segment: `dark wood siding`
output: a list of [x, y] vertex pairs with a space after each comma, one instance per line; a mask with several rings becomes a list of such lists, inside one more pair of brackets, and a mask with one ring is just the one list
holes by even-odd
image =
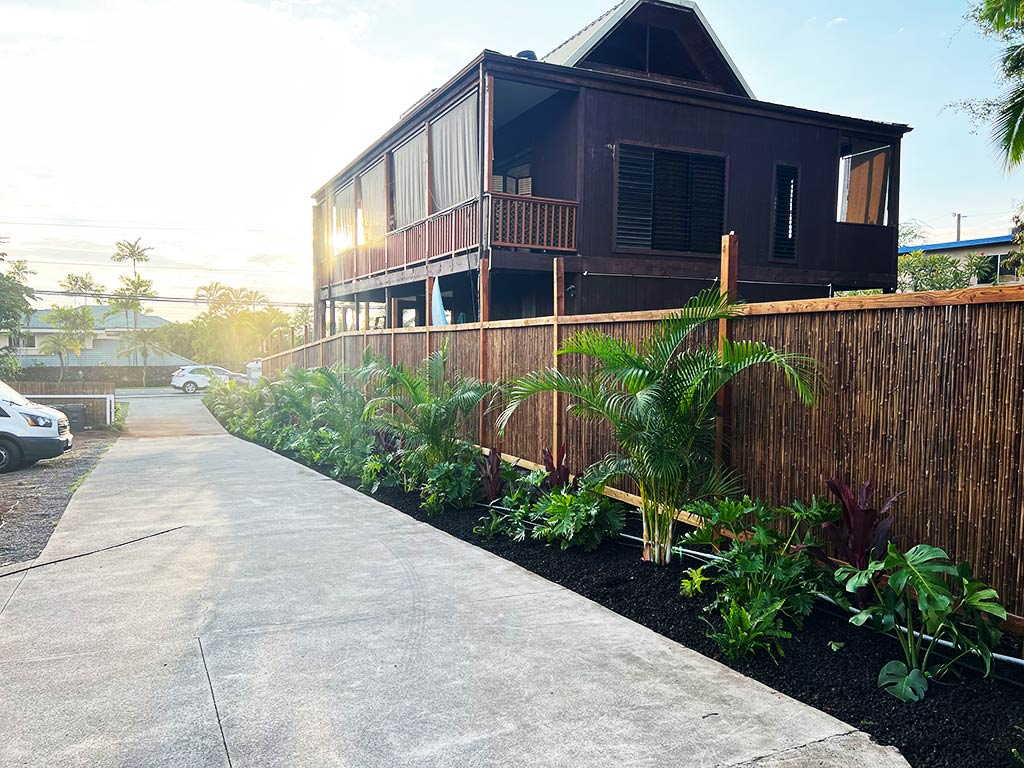
[[[842, 129], [822, 127], [765, 115], [747, 114], [585, 87], [581, 93], [586, 119], [583, 138], [584, 160], [580, 200], [579, 248], [581, 255], [593, 257], [629, 256], [630, 250], [616, 250], [614, 232], [616, 201], [616, 145], [623, 143], [725, 155], [727, 164], [725, 231], [737, 231], [743, 244], [742, 267], [758, 266], [800, 270], [842, 271], [855, 283], [858, 273], [895, 273], [895, 228], [866, 227], [852, 234], [849, 227], [836, 224], [836, 201], [838, 178], [838, 150]], [[772, 261], [771, 251], [775, 172], [777, 163], [800, 167], [800, 215], [797, 220], [796, 257], [791, 266]]]

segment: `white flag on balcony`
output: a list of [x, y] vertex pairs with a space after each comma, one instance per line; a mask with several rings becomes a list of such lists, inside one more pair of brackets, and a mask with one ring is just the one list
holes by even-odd
[[433, 284], [432, 300], [431, 301], [432, 310], [431, 325], [448, 325], [448, 320], [445, 311], [440, 288], [440, 280], [435, 278]]

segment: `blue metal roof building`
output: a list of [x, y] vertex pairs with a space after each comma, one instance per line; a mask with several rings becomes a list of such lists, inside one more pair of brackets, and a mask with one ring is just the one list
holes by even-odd
[[903, 254], [920, 251], [929, 252], [942, 252], [968, 250], [983, 250], [995, 253], [997, 251], [1004, 253], [1009, 251], [1013, 244], [1013, 234], [1007, 234], [998, 236], [966, 240], [938, 243], [903, 246], [898, 249], [899, 254]]

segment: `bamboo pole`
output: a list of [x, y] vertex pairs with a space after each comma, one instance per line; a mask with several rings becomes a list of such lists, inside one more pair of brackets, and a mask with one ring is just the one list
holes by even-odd
[[[722, 237], [721, 248], [721, 292], [731, 302], [735, 302], [737, 297], [739, 244], [738, 237], [733, 231]], [[720, 389], [717, 396], [719, 412], [716, 428], [716, 460], [721, 467], [729, 463], [728, 441], [732, 414], [732, 394], [731, 387], [727, 385]], [[720, 318], [718, 333], [718, 348], [721, 353], [726, 343], [732, 340], [732, 321]]]
[[[481, 258], [479, 262], [478, 299], [480, 331], [478, 350], [479, 356], [479, 377], [481, 381], [488, 381], [488, 364], [487, 325], [489, 321], [490, 297], [490, 274], [489, 259]], [[485, 439], [485, 410], [481, 406], [479, 420], [479, 438], [482, 444]]]
[[[565, 264], [564, 257], [555, 257], [553, 261], [553, 304], [552, 329], [552, 358], [551, 365], [554, 370], [559, 370], [560, 357], [558, 351], [560, 346], [559, 327], [559, 318], [565, 313]], [[561, 405], [562, 399], [558, 392], [552, 392], [552, 455], [557, 456], [561, 445], [564, 440], [563, 431], [563, 422]]]

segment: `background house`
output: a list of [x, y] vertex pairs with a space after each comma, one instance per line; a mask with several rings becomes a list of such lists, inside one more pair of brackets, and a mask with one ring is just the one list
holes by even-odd
[[564, 265], [564, 313], [575, 314], [676, 307], [718, 277], [721, 235], [738, 233], [740, 295], [747, 301], [825, 296], [833, 289], [896, 288], [900, 142], [910, 128], [758, 101], [697, 5], [689, 0], [625, 0], [541, 59], [528, 50], [511, 57], [486, 50], [447, 82], [407, 110], [396, 125], [314, 194], [315, 335], [371, 326], [383, 314], [388, 325], [426, 324], [439, 298], [453, 320], [508, 319], [552, 314], [554, 258]]
[[[134, 361], [118, 355], [118, 347], [124, 336], [136, 327], [143, 329], [154, 329], [167, 325], [169, 321], [154, 315], [128, 313], [128, 317], [122, 312], [110, 315], [110, 306], [90, 306], [94, 321], [93, 330], [79, 355], [68, 354], [67, 366], [88, 368], [100, 366], [125, 366], [142, 365], [142, 360]], [[57, 333], [56, 329], [45, 319], [51, 310], [43, 309], [35, 311], [22, 329], [18, 337], [12, 340], [5, 334], [0, 334], [0, 349], [10, 346], [24, 368], [35, 366], [60, 366], [57, 356], [41, 354], [38, 348], [46, 335]], [[154, 351], [149, 357], [147, 366], [155, 368], [194, 364], [191, 360], [173, 353], [162, 353]]]
[[1005, 266], [1004, 261], [1015, 249], [1013, 234], [1002, 235], [968, 240], [903, 246], [899, 248], [899, 255], [922, 251], [930, 255], [949, 255], [966, 264], [968, 256], [979, 255], [989, 257], [992, 278], [987, 283], [996, 283], [995, 275], [999, 275], [999, 284], [1016, 284], [1022, 282], [1015, 269]]

